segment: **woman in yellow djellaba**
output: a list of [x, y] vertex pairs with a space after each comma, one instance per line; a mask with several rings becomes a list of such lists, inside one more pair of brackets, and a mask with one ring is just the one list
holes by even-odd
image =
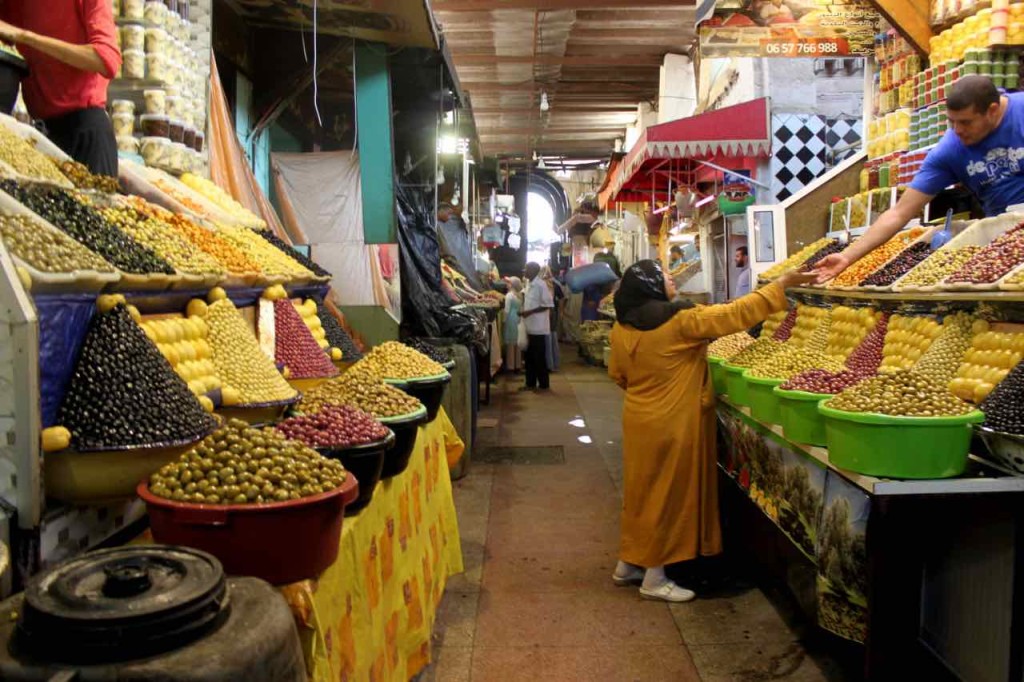
[[718, 511], [714, 394], [706, 361], [706, 346], [711, 340], [749, 328], [788, 306], [784, 289], [813, 281], [813, 275], [786, 273], [767, 286], [725, 305], [699, 306], [675, 300], [675, 286], [655, 260], [637, 262], [626, 271], [615, 299], [617, 321], [610, 336], [611, 354], [608, 375], [626, 391], [623, 412], [624, 497], [621, 518], [620, 554], [612, 580], [619, 585], [639, 585], [643, 598], [676, 602], [690, 601], [696, 595], [665, 577], [665, 565], [719, 554], [722, 548]]

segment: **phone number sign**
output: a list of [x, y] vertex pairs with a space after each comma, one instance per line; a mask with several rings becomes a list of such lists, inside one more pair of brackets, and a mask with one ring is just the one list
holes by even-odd
[[824, 57], [847, 56], [851, 54], [849, 43], [845, 38], [807, 38], [797, 40], [775, 39], [764, 39], [760, 41], [760, 55], [767, 57]]

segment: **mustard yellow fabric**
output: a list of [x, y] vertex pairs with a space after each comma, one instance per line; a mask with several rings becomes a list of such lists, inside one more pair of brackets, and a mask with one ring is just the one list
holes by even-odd
[[443, 409], [433, 423], [421, 428], [408, 469], [400, 475], [379, 484], [371, 504], [358, 515], [344, 520], [338, 559], [315, 581], [306, 581], [282, 588], [299, 623], [311, 679], [317, 682], [408, 681], [429, 663], [431, 634], [436, 610], [449, 576], [463, 571], [460, 541], [448, 468], [459, 460], [465, 447]]
[[645, 567], [655, 567], [721, 552], [716, 470], [716, 422], [713, 391], [706, 361], [707, 341], [750, 328], [773, 312], [787, 308], [784, 290], [775, 283], [728, 304], [698, 307], [682, 311], [658, 329], [644, 332], [617, 323], [611, 331], [609, 376], [626, 391], [623, 413], [624, 498], [621, 519], [620, 560]]

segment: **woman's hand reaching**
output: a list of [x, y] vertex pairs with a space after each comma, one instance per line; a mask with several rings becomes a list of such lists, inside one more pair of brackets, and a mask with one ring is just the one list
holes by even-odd
[[779, 277], [776, 281], [785, 289], [811, 284], [817, 280], [818, 276], [815, 272], [806, 272], [788, 271]]

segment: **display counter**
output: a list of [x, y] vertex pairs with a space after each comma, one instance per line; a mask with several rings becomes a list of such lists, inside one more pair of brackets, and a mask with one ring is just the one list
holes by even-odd
[[962, 679], [1019, 679], [1024, 642], [1011, 634], [1024, 627], [1024, 594], [1019, 566], [1024, 559], [1024, 478], [1007, 475], [972, 455], [967, 471], [955, 479], [906, 481], [875, 478], [842, 470], [829, 463], [828, 450], [786, 440], [780, 427], [755, 420], [747, 409], [720, 395], [717, 406], [720, 427], [719, 466], [722, 473], [722, 507], [729, 551], [745, 555], [787, 584], [804, 612], [822, 628], [842, 638], [864, 644], [867, 679], [948, 679], [952, 669]]
[[318, 578], [281, 588], [295, 612], [312, 681], [361, 680], [410, 680], [430, 662], [431, 635], [436, 611], [449, 576], [462, 572], [463, 565], [449, 470], [462, 456], [463, 444], [443, 409], [435, 421], [420, 429], [410, 465], [404, 473], [380, 483], [371, 504], [354, 517], [345, 518], [337, 561]]

